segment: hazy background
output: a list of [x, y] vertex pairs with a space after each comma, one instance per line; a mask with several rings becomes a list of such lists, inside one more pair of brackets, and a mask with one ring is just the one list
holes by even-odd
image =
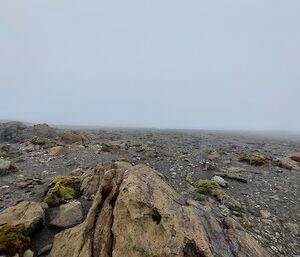
[[300, 0], [278, 0], [211, 1], [189, 0], [113, 1], [41, 0], [0, 0], [0, 119], [7, 119], [60, 124], [176, 128], [283, 130], [300, 131]]

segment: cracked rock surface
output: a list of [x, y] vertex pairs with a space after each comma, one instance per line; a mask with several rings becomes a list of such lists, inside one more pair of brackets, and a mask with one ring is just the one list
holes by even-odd
[[137, 165], [128, 170], [117, 166], [112, 169], [103, 170], [99, 177], [99, 186], [91, 208], [84, 222], [70, 229], [66, 229], [55, 236], [53, 247], [50, 254], [51, 257], [61, 257], [65, 256], [76, 257], [113, 257], [129, 256], [133, 257], [144, 256], [177, 256], [188, 257], [197, 256], [201, 257], [218, 256], [246, 256], [267, 257], [269, 255], [252, 236], [247, 233], [235, 220], [217, 220], [209, 206], [204, 205], [195, 207], [190, 205], [153, 169], [144, 165]]

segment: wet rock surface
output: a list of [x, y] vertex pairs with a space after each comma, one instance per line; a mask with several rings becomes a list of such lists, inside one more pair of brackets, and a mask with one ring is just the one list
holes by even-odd
[[[82, 204], [83, 222], [70, 229], [54, 228], [50, 225], [50, 219], [46, 216], [45, 225], [32, 234], [32, 249], [36, 254], [45, 247], [52, 245], [54, 236], [60, 233], [73, 233], [77, 237], [89, 218], [101, 184], [100, 181], [108, 170], [103, 163], [110, 163], [112, 171], [117, 165], [122, 164], [124, 168], [118, 167], [124, 172], [134, 165], [143, 164], [153, 168], [161, 179], [184, 201], [181, 205], [193, 209], [206, 225], [202, 237], [208, 236], [211, 240], [216, 240], [215, 227], [226, 239], [224, 245], [229, 246], [232, 256], [243, 256], [238, 254], [254, 242], [258, 242], [270, 256], [281, 256], [294, 257], [299, 255], [300, 192], [298, 188], [300, 179], [299, 164], [300, 141], [263, 138], [238, 134], [204, 131], [142, 130], [122, 130], [118, 129], [81, 131], [77, 142], [61, 142], [59, 135], [66, 132], [43, 125], [30, 127], [18, 124], [0, 124], [1, 141], [0, 146], [3, 152], [12, 154], [2, 156], [1, 160], [8, 161], [17, 168], [19, 172], [5, 172], [0, 179], [0, 212], [23, 200], [42, 202], [48, 190], [48, 185], [58, 176], [76, 176], [81, 182], [79, 200]], [[110, 208], [101, 207], [101, 211], [97, 210], [93, 221], [98, 220], [98, 229], [90, 228], [95, 231], [94, 240], [102, 233], [111, 235], [116, 221], [111, 214], [117, 207], [118, 199], [109, 194], [117, 188], [115, 183], [112, 187], [107, 185], [105, 190], [108, 194], [105, 199], [112, 198], [113, 206], [106, 202]], [[200, 179], [209, 181], [215, 176], [223, 177], [228, 185], [210, 195], [202, 195], [195, 192], [194, 183]], [[50, 149], [30, 142], [34, 136], [47, 138], [56, 144], [65, 153], [50, 155]], [[187, 241], [174, 251], [185, 256], [193, 256], [197, 243]], [[105, 245], [105, 249], [96, 248], [97, 253], [111, 253], [111, 240], [94, 244]], [[213, 217], [214, 221], [209, 226], [208, 217]], [[216, 249], [209, 248], [212, 254], [216, 256]], [[249, 161], [242, 160], [242, 157], [247, 157]], [[118, 187], [120, 192], [122, 182]], [[109, 173], [106, 178], [110, 181]], [[250, 156], [254, 152], [256, 156]], [[47, 256], [47, 250], [43, 256]]]

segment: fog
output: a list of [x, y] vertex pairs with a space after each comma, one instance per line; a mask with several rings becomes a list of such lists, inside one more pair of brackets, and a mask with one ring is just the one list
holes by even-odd
[[0, 119], [79, 125], [131, 127], [242, 130], [275, 130], [300, 131], [300, 28], [300, 1], [264, 0], [223, 1], [177, 0], [128, 1], [28, 0], [1, 0], [0, 5]]

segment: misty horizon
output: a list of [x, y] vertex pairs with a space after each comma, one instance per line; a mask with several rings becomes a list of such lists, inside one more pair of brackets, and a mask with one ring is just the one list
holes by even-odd
[[300, 78], [300, 35], [298, 25], [300, 21], [299, 11], [300, 1], [229, 1], [216, 4], [212, 2], [194, 1], [185, 4], [180, 1], [153, 1], [149, 3], [135, 1], [123, 2], [90, 1], [88, 4], [80, 1], [43, 2], [31, 0], [26, 2], [18, 1], [4, 1], [0, 3], [0, 30], [2, 37], [0, 44], [0, 87], [1, 91], [0, 119], [70, 126], [188, 129], [260, 131], [285, 131], [300, 132], [299, 110]]

